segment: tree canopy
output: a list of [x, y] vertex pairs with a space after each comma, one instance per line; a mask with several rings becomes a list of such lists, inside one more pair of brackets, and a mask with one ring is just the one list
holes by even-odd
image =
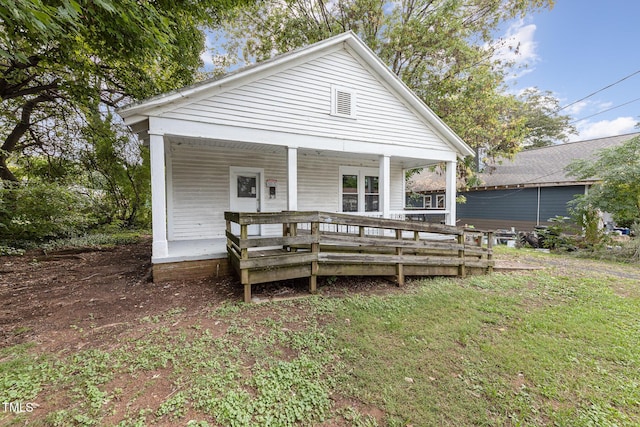
[[[398, 2], [386, 0], [340, 0], [332, 2], [321, 0], [284, 0], [277, 2], [259, 2], [249, 8], [235, 11], [224, 22], [224, 37], [226, 41], [225, 64], [234, 61], [239, 51], [246, 62], [259, 61], [351, 29], [430, 107], [471, 146], [491, 156], [510, 156], [520, 149], [523, 142], [535, 130], [553, 133], [548, 137], [563, 138], [568, 119], [551, 116], [543, 123], [540, 117], [549, 112], [543, 103], [535, 103], [531, 94], [521, 99], [507, 91], [506, 76], [512, 64], [493, 53], [498, 49], [509, 49], [503, 42], [495, 42], [494, 34], [500, 24], [539, 9], [553, 6], [553, 0], [405, 0]], [[510, 46], [516, 52], [519, 46]]]
[[630, 226], [635, 222], [640, 222], [640, 136], [636, 136], [619, 146], [601, 150], [595, 159], [589, 160], [576, 160], [569, 165], [568, 172], [578, 179], [599, 179], [598, 183], [591, 187], [588, 194], [579, 197], [576, 202], [576, 206], [579, 211], [585, 211], [596, 209], [612, 214], [617, 224], [621, 226]]
[[149, 169], [145, 162], [146, 150], [137, 143], [113, 114], [114, 109], [129, 102], [190, 84], [197, 78], [202, 62], [199, 55], [205, 50], [205, 29], [218, 22], [223, 11], [250, 0], [0, 0], [0, 242], [21, 239], [40, 240], [83, 233], [95, 228], [117, 226], [147, 226], [149, 221]]
[[0, 179], [12, 181], [17, 179], [6, 163], [9, 157], [36, 153], [45, 156], [59, 155], [73, 151], [73, 145], [81, 136], [79, 132], [86, 115], [110, 107], [116, 107], [131, 99], [144, 97], [192, 83], [201, 64], [200, 55], [205, 46], [202, 27], [214, 24], [223, 10], [232, 6], [241, 0], [161, 0], [155, 1], [115, 0], [0, 0], [0, 99], [2, 103], [0, 114]]

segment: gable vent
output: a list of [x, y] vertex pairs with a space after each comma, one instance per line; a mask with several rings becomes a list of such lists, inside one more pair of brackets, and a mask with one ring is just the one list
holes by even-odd
[[336, 94], [336, 114], [350, 116], [352, 115], [352, 94], [349, 92], [345, 92], [337, 89]]
[[355, 118], [356, 114], [355, 108], [356, 104], [355, 99], [355, 91], [343, 88], [332, 86], [332, 114], [337, 116]]

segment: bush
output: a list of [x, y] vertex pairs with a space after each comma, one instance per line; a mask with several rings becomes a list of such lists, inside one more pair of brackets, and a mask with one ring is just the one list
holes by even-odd
[[577, 237], [571, 232], [575, 231], [575, 225], [567, 222], [570, 218], [561, 216], [557, 216], [548, 220], [552, 225], [538, 230], [539, 242], [542, 247], [553, 250], [567, 250], [571, 251], [576, 249]]
[[613, 261], [627, 263], [640, 263], [640, 238], [636, 237], [626, 242], [613, 242], [609, 245], [588, 248], [577, 253], [578, 257]]
[[87, 195], [76, 189], [50, 183], [31, 182], [24, 185], [10, 185], [0, 189], [0, 238], [6, 242], [27, 241], [41, 241], [63, 237], [69, 237], [82, 234], [96, 223], [91, 200]]

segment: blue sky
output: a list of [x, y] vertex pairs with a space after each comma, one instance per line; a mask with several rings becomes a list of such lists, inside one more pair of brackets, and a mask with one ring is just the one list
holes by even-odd
[[[640, 131], [635, 125], [640, 121], [640, 51], [640, 0], [557, 0], [554, 8], [531, 15], [524, 19], [512, 22], [510, 26], [504, 28], [505, 37], [512, 37], [520, 43], [520, 55], [515, 58], [518, 62], [528, 65], [526, 69], [518, 71], [514, 81], [514, 91], [532, 87], [550, 91], [560, 100], [561, 106], [567, 105], [634, 73], [639, 72], [616, 85], [561, 111], [571, 116], [580, 134], [571, 136], [571, 140], [583, 140]], [[626, 105], [601, 114], [596, 113], [630, 102]]]
[[[512, 45], [520, 45], [519, 53], [516, 57], [505, 51], [506, 56], [527, 68], [514, 70], [510, 90], [516, 92], [532, 87], [551, 92], [565, 106], [579, 100], [640, 70], [640, 0], [557, 0], [552, 10], [544, 10], [504, 25], [499, 34]], [[571, 141], [591, 139], [640, 131], [635, 125], [640, 121], [640, 71], [624, 81], [585, 100], [574, 104], [561, 112], [570, 116], [579, 133], [570, 137]], [[211, 67], [211, 53], [207, 50], [202, 57], [207, 67]], [[210, 46], [216, 44], [210, 34], [207, 41]], [[612, 111], [597, 114], [608, 109]], [[626, 103], [630, 104], [620, 107], [616, 107]]]

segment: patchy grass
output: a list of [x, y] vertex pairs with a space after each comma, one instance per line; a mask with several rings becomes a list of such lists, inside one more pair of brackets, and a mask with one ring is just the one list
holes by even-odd
[[[579, 260], [572, 260], [571, 266], [510, 274], [415, 281], [399, 294], [337, 298], [312, 297], [294, 301], [253, 305], [227, 303], [195, 314], [182, 307], [144, 317], [128, 335], [95, 348], [85, 348], [62, 354], [39, 354], [35, 345], [20, 345], [0, 351], [0, 401], [38, 404], [32, 412], [0, 412], [0, 423], [55, 425], [190, 425], [194, 426], [299, 425], [349, 426], [498, 425], [631, 426], [640, 425], [640, 286], [625, 270], [619, 275], [608, 274], [616, 265], [589, 263], [586, 269], [575, 268]], [[559, 264], [566, 258], [540, 253], [518, 252], [518, 256]]]

